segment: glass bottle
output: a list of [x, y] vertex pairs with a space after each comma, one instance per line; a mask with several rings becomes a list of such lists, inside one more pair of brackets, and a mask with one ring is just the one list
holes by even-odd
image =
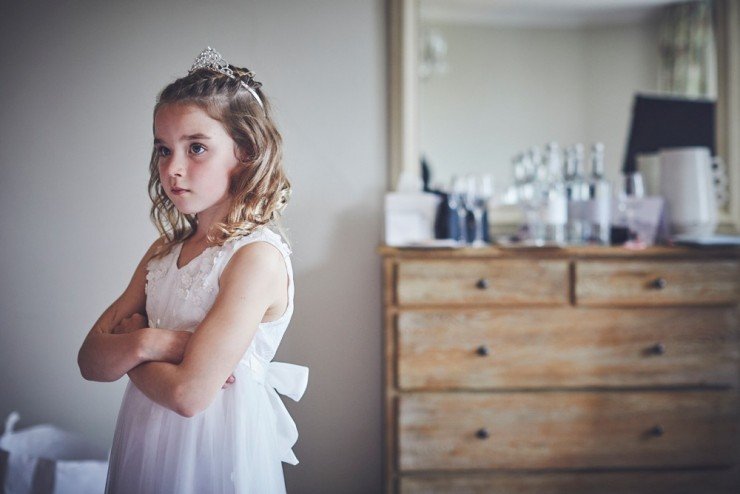
[[537, 239], [540, 244], [565, 244], [565, 232], [567, 221], [567, 200], [563, 177], [563, 173], [559, 145], [555, 142], [549, 142], [546, 147], [545, 157], [540, 168], [539, 179], [541, 189], [541, 221], [543, 225], [541, 237]]
[[586, 217], [590, 225], [590, 230], [588, 238], [589, 243], [601, 245], [610, 245], [611, 211], [612, 189], [610, 182], [605, 178], [604, 171], [604, 145], [599, 142], [592, 144], [590, 156], [591, 160], [591, 175], [589, 178], [589, 199], [586, 211]]
[[566, 238], [568, 244], [582, 244], [586, 242], [589, 236], [590, 228], [590, 223], [587, 218], [587, 211], [589, 196], [589, 183], [585, 176], [584, 167], [584, 149], [582, 144], [576, 144], [566, 149], [565, 155], [566, 167], [565, 187], [567, 199], [567, 221]]

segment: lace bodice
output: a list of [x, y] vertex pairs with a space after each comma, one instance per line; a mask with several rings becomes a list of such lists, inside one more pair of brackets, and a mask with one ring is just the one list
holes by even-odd
[[226, 265], [236, 251], [242, 246], [255, 241], [265, 241], [275, 246], [282, 254], [288, 270], [288, 306], [280, 318], [266, 323], [261, 323], [259, 327], [270, 327], [273, 332], [281, 333], [278, 339], [270, 338], [272, 343], [278, 344], [292, 315], [294, 290], [290, 248], [283, 242], [280, 236], [267, 228], [262, 228], [246, 236], [226, 242], [223, 246], [213, 246], [209, 247], [183, 267], [178, 268], [177, 263], [182, 247], [182, 243], [178, 244], [164, 257], [151, 260], [147, 265], [147, 281], [145, 289], [147, 296], [146, 307], [150, 326], [173, 329], [193, 331], [203, 319], [212, 306], [217, 295], [219, 279]]
[[[235, 240], [222, 246], [209, 247], [185, 266], [178, 269], [176, 265], [183, 245], [178, 243], [165, 257], [152, 260], [148, 263], [147, 283], [145, 289], [147, 296], [146, 307], [151, 327], [157, 327], [193, 331], [203, 318], [214, 302], [217, 291], [219, 270], [215, 269], [218, 262], [225, 254], [227, 249], [232, 250], [235, 246]], [[176, 300], [170, 301], [170, 297]]]

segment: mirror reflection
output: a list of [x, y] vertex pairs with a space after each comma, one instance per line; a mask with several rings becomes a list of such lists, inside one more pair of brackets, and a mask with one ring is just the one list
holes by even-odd
[[580, 143], [586, 151], [585, 162], [590, 162], [588, 152], [595, 143], [602, 143], [605, 177], [613, 183], [621, 181], [634, 94], [662, 94], [716, 100], [718, 72], [711, 3], [695, 2], [693, 8], [664, 1], [618, 2], [603, 1], [579, 3], [551, 2], [544, 6], [531, 3], [421, 0], [419, 12], [419, 147], [431, 173], [431, 187], [449, 187], [454, 174], [491, 173], [495, 177], [496, 199], [501, 202], [515, 178], [513, 162], [518, 155], [537, 145], [544, 151], [546, 143], [557, 142], [562, 150]]

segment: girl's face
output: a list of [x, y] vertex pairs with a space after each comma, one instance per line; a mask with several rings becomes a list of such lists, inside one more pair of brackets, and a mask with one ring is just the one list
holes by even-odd
[[219, 220], [226, 214], [229, 200], [228, 190], [230, 174], [238, 164], [235, 142], [227, 133], [223, 125], [197, 106], [184, 104], [171, 104], [159, 109], [154, 118], [154, 143], [158, 158], [158, 166], [161, 183], [167, 195], [181, 213], [190, 214], [206, 212], [214, 220]]

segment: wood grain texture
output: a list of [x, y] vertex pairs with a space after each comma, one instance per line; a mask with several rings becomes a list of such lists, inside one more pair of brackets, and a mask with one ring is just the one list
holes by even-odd
[[404, 494], [737, 494], [737, 487], [740, 483], [740, 474], [737, 468], [717, 470], [691, 471], [613, 472], [546, 472], [500, 473], [481, 475], [441, 475], [407, 476], [402, 479], [400, 491]]
[[[673, 392], [631, 392], [465, 393], [419, 393], [400, 396], [398, 424], [399, 438], [399, 466], [402, 471], [437, 469], [452, 470], [508, 468], [632, 468], [728, 466], [737, 460], [740, 425], [740, 409], [737, 394], [709, 390]], [[475, 435], [484, 428], [490, 436], [482, 440]], [[662, 426], [662, 436], [651, 434], [651, 428]]]
[[[684, 261], [679, 263], [664, 260], [648, 261], [602, 261], [584, 260], [576, 264], [576, 303], [580, 305], [634, 306], [655, 305], [692, 305], [715, 304], [735, 304], [740, 296], [740, 264], [735, 261], [725, 260]], [[660, 287], [656, 280], [663, 280], [664, 287]]]
[[[385, 492], [524, 493], [698, 493], [740, 493], [740, 410], [739, 317], [740, 249], [699, 249], [655, 247], [635, 252], [621, 248], [509, 249], [500, 248], [436, 250], [384, 248], [384, 300]], [[657, 291], [649, 284], [662, 275], [665, 287]], [[485, 290], [475, 286], [480, 279], [488, 281]], [[487, 438], [476, 437], [481, 428], [486, 428]]]
[[502, 305], [513, 304], [536, 305], [563, 305], [568, 303], [569, 284], [568, 265], [565, 261], [481, 260], [465, 260], [451, 261], [443, 260], [419, 261], [410, 260], [399, 263], [397, 275], [397, 299], [399, 306], [411, 305], [460, 304], [481, 304]]
[[[522, 308], [475, 310], [402, 311], [397, 318], [398, 344], [398, 386], [405, 390], [540, 388], [544, 387], [722, 385], [737, 386], [740, 375], [740, 327], [736, 307], [705, 308], [593, 309], [559, 308], [526, 309]], [[485, 348], [486, 355], [479, 354], [481, 347]]]

